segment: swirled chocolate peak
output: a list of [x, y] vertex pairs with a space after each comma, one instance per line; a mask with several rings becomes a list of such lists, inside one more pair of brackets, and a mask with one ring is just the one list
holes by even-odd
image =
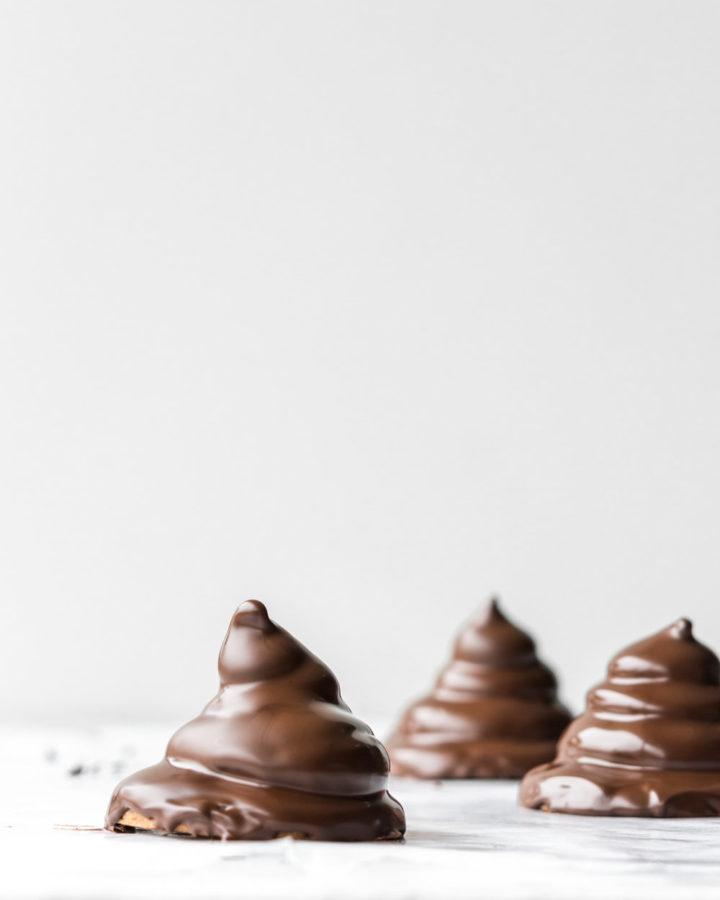
[[543, 810], [592, 815], [663, 816], [720, 816], [720, 665], [715, 654], [693, 637], [691, 622], [683, 617], [664, 630], [621, 651], [609, 663], [607, 679], [588, 692], [586, 711], [571, 723], [559, 741], [556, 761], [530, 771], [521, 784], [520, 798], [522, 805]]
[[441, 673], [431, 693], [408, 708], [388, 743], [393, 773], [424, 778], [519, 778], [532, 767], [553, 757], [557, 738], [570, 720], [569, 712], [557, 700], [557, 683], [553, 672], [537, 658], [533, 639], [507, 619], [494, 598], [482, 613], [467, 625], [457, 638], [451, 660]]
[[106, 818], [106, 828], [118, 831], [141, 829], [224, 839], [266, 839], [286, 835], [319, 840], [358, 841], [401, 838], [405, 827], [403, 809], [387, 791], [389, 764], [387, 752], [368, 726], [353, 716], [342, 699], [334, 673], [286, 631], [270, 620], [264, 604], [253, 600], [242, 604], [234, 615], [219, 655], [220, 690], [198, 717], [179, 729], [171, 738], [163, 761], [124, 780], [114, 791]]

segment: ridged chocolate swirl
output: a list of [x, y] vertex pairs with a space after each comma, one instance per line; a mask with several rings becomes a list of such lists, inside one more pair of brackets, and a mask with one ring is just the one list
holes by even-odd
[[366, 724], [353, 717], [341, 697], [337, 680], [330, 670], [291, 635], [271, 621], [262, 602], [249, 601], [240, 606], [234, 616], [219, 655], [220, 691], [197, 718], [185, 725], [170, 739], [164, 760], [125, 779], [114, 791], [106, 818], [108, 830], [131, 830], [120, 821], [128, 810], [152, 821], [154, 830], [225, 839], [266, 839], [288, 834], [301, 838], [337, 841], [361, 841], [402, 838], [405, 828], [403, 808], [387, 791], [389, 764], [385, 749]]
[[559, 743], [556, 761], [529, 772], [521, 784], [520, 798], [522, 805], [549, 811], [594, 815], [689, 817], [720, 815], [720, 666], [716, 655], [693, 637], [691, 621], [683, 618], [664, 630], [621, 651], [609, 664], [607, 679], [588, 693], [586, 711], [571, 723]]
[[569, 713], [557, 699], [557, 683], [553, 672], [538, 659], [532, 638], [509, 621], [500, 610], [496, 600], [492, 600], [485, 611], [462, 631], [456, 642], [452, 659], [440, 675], [431, 694], [409, 707], [388, 742], [393, 774], [427, 778], [519, 778], [532, 767], [553, 757], [557, 739], [571, 718]]

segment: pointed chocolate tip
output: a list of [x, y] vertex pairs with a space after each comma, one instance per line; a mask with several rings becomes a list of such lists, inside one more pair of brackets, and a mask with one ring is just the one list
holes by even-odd
[[668, 632], [674, 637], [678, 639], [682, 639], [686, 640], [692, 637], [692, 622], [688, 618], [681, 617], [668, 628]]
[[249, 627], [265, 630], [271, 625], [267, 609], [262, 602], [255, 600], [248, 600], [241, 604], [236, 611], [233, 620], [234, 627]]
[[500, 607], [500, 603], [499, 599], [496, 595], [492, 595], [485, 605], [481, 607], [474, 617], [470, 620], [470, 624], [476, 627], [483, 627], [492, 623], [502, 623], [508, 621]]
[[495, 595], [489, 599], [486, 609], [486, 615], [488, 619], [506, 619], [500, 607], [500, 603], [499, 598]]

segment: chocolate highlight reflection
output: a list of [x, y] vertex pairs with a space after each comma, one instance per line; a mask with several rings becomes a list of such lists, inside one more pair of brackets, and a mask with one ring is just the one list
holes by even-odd
[[389, 764], [385, 749], [366, 724], [353, 717], [341, 697], [337, 680], [329, 669], [292, 636], [269, 619], [265, 605], [251, 600], [237, 608], [219, 655], [220, 691], [200, 715], [172, 736], [163, 761], [124, 780], [113, 793], [106, 819], [106, 828], [116, 831], [148, 830], [222, 839], [268, 839], [287, 835], [308, 839], [338, 841], [400, 840], [406, 827], [402, 807], [387, 791]]
[[621, 651], [609, 664], [607, 679], [588, 692], [586, 712], [572, 722], [559, 742], [556, 761], [530, 771], [521, 784], [520, 801], [525, 806], [549, 811], [589, 815], [696, 817], [720, 815], [720, 665], [715, 654], [693, 637], [691, 621], [682, 618], [666, 629]]
[[557, 739], [570, 720], [570, 714], [557, 698], [557, 683], [553, 672], [537, 658], [532, 638], [509, 621], [500, 610], [497, 600], [493, 599], [481, 615], [466, 626], [457, 639], [451, 661], [441, 673], [431, 694], [412, 705], [405, 713], [388, 743], [393, 774], [427, 778], [519, 778], [532, 767], [553, 758]]

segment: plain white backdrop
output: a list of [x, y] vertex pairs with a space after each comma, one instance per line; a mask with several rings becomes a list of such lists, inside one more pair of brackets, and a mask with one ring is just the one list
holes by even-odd
[[700, 638], [720, 649], [720, 53], [720, 6], [712, 2], [148, 2], [3, 2], [0, 8], [0, 411], [1, 709], [4, 719], [71, 721], [190, 717], [216, 690], [216, 653], [235, 604], [254, 596], [335, 669], [349, 704], [363, 715], [389, 715], [428, 686], [457, 628], [492, 591], [500, 592], [509, 613], [534, 631], [575, 709], [614, 651], [682, 615], [693, 617]]

